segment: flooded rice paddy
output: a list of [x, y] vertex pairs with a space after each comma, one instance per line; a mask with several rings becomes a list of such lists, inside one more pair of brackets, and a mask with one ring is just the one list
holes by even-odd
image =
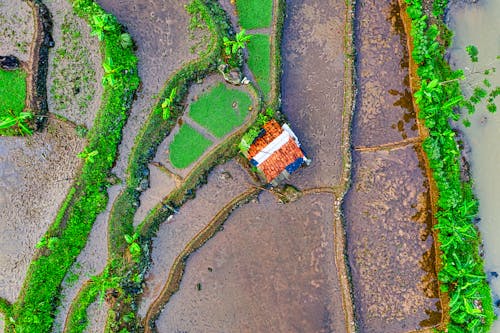
[[178, 213], [161, 225], [153, 242], [151, 267], [146, 277], [146, 284], [139, 310], [139, 316], [144, 317], [151, 303], [158, 297], [176, 258], [184, 248], [211, 220], [223, 207], [233, 199], [255, 185], [248, 172], [233, 160], [215, 168], [208, 177], [207, 184], [199, 189], [196, 193], [196, 197], [183, 205]]
[[257, 200], [237, 209], [226, 222], [223, 229], [188, 260], [180, 291], [174, 295], [161, 314], [156, 323], [159, 332], [267, 332], [346, 332], [333, 252], [333, 197], [329, 194], [308, 195], [293, 203], [279, 204], [270, 193], [264, 192]]
[[420, 143], [413, 143], [419, 139], [408, 83], [408, 61], [405, 32], [401, 25], [398, 2], [394, 0], [381, 1], [363, 1], [358, 3], [355, 30], [355, 41], [357, 49], [357, 69], [358, 91], [353, 122], [352, 141], [354, 146], [352, 186], [345, 198], [343, 206], [346, 226], [348, 258], [351, 270], [355, 306], [359, 327], [362, 332], [403, 332], [436, 325], [440, 320], [436, 275], [434, 271], [434, 252], [430, 221], [430, 200], [428, 196], [428, 182], [421, 158]]
[[77, 137], [74, 127], [67, 123], [54, 119], [50, 119], [47, 130], [43, 133], [36, 133], [29, 138], [19, 137], [0, 137], [0, 222], [0, 247], [0, 296], [11, 302], [16, 300], [24, 279], [25, 274], [34, 253], [36, 245], [56, 215], [60, 204], [62, 203], [81, 165], [81, 160], [76, 156], [84, 147], [84, 140]]
[[302, 1], [292, 0], [287, 2], [287, 18], [285, 22], [282, 50], [283, 58], [282, 95], [283, 111], [300, 139], [306, 154], [313, 162], [310, 167], [301, 170], [293, 175], [293, 183], [301, 188], [338, 185], [342, 175], [343, 162], [342, 149], [342, 138], [344, 97], [344, 31], [346, 10], [344, 1], [332, 0], [325, 1], [315, 0]]
[[[468, 156], [474, 183], [474, 190], [480, 202], [479, 213], [481, 220], [479, 227], [484, 244], [485, 269], [492, 289], [494, 301], [500, 300], [500, 280], [494, 273], [500, 272], [500, 243], [498, 239], [500, 225], [498, 188], [500, 188], [500, 175], [497, 170], [500, 162], [500, 153], [497, 148], [500, 140], [500, 116], [496, 114], [491, 114], [485, 111], [485, 106], [481, 105], [475, 114], [469, 117], [471, 122], [470, 128], [462, 128], [465, 134], [464, 139], [472, 149]], [[491, 74], [488, 78], [494, 87], [500, 84], [499, 61], [494, 59], [500, 54], [500, 39], [498, 33], [498, 17], [500, 17], [500, 2], [492, 0], [485, 0], [474, 4], [454, 3], [449, 14], [449, 25], [455, 32], [452, 48], [449, 50], [452, 67], [465, 69], [468, 83], [481, 82], [485, 77], [481, 75], [467, 74], [476, 71], [482, 72], [489, 67], [497, 67], [497, 72]], [[467, 45], [476, 45], [479, 51], [479, 62], [473, 66], [464, 50]], [[500, 333], [500, 324], [498, 319], [490, 332]], [[470, 94], [470, 89], [465, 82], [463, 86], [466, 94]]]

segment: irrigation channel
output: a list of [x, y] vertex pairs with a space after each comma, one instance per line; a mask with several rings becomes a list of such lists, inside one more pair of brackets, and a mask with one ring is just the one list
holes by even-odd
[[[500, 243], [498, 239], [498, 231], [500, 227], [500, 218], [498, 213], [499, 201], [500, 175], [497, 170], [500, 162], [500, 151], [496, 148], [500, 139], [500, 116], [485, 111], [485, 105], [481, 105], [476, 113], [470, 117], [471, 124], [469, 128], [461, 127], [469, 147], [468, 156], [472, 177], [474, 181], [474, 190], [480, 202], [479, 215], [481, 219], [479, 226], [484, 243], [485, 268], [492, 290], [494, 301], [497, 302], [500, 298], [500, 279], [497, 274], [500, 270]], [[500, 53], [500, 40], [498, 36], [498, 17], [500, 17], [500, 1], [486, 0], [475, 3], [469, 3], [458, 1], [454, 2], [448, 15], [448, 25], [455, 33], [452, 47], [449, 51], [451, 65], [457, 68], [465, 69], [466, 75], [470, 75], [468, 83], [484, 79], [483, 74], [475, 75], [469, 73], [478, 71], [482, 73], [487, 68], [496, 67], [497, 71], [488, 76], [493, 86], [500, 85], [500, 75], [498, 68], [500, 61], [495, 59]], [[479, 50], [479, 63], [472, 64], [464, 49], [468, 45], [475, 45]], [[500, 323], [496, 321], [490, 332], [500, 333]], [[466, 94], [470, 94], [470, 89], [465, 82], [463, 88]]]

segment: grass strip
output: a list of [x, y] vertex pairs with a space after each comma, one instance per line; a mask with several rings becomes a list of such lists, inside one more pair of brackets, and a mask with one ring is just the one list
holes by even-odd
[[201, 134], [187, 124], [183, 124], [180, 128], [178, 133], [174, 137], [170, 145], [170, 162], [177, 168], [184, 168], [190, 165], [198, 159], [206, 150], [206, 149], [212, 145], [212, 141], [208, 140]]
[[[430, 23], [428, 18], [424, 13], [421, 0], [405, 0], [407, 5], [407, 13], [411, 21], [412, 58], [418, 67], [417, 71], [420, 87], [418, 91], [413, 94], [419, 109], [419, 115], [430, 135], [423, 141], [423, 148], [427, 156], [439, 194], [437, 202], [438, 211], [435, 216], [437, 223], [434, 228], [438, 230], [438, 242], [440, 246], [441, 266], [438, 273], [441, 291], [449, 295], [447, 333], [467, 332], [476, 333], [488, 332], [495, 317], [493, 307], [490, 288], [486, 280], [482, 259], [479, 253], [480, 237], [474, 223], [478, 210], [478, 203], [472, 191], [472, 185], [461, 180], [460, 159], [460, 152], [450, 120], [458, 120], [460, 116], [457, 110], [464, 100], [458, 80], [463, 75], [462, 71], [452, 71], [444, 58], [445, 48], [438, 40], [440, 30], [438, 26]], [[446, 1], [440, 0], [434, 6], [435, 15], [440, 16]]]
[[189, 116], [199, 124], [207, 129], [218, 138], [220, 138], [227, 134], [236, 127], [241, 126], [247, 115], [252, 102], [248, 94], [239, 90], [228, 88], [224, 83], [220, 83], [212, 88], [206, 93], [200, 96], [199, 99], [190, 105]]
[[[0, 122], [4, 119], [16, 117], [23, 111], [26, 105], [27, 88], [27, 84], [26, 82], [27, 76], [25, 71], [21, 69], [10, 71], [0, 69]], [[19, 133], [14, 128], [10, 127], [11, 128], [0, 129], [0, 135], [6, 136], [7, 135], [15, 135]]]
[[109, 185], [108, 177], [116, 157], [118, 144], [121, 140], [121, 134], [134, 93], [138, 86], [139, 80], [137, 73], [137, 59], [134, 54], [132, 43], [123, 43], [124, 30], [113, 15], [108, 14], [92, 0], [73, 0], [74, 11], [88, 22], [101, 41], [101, 51], [108, 67], [105, 71], [104, 89], [101, 106], [96, 117], [93, 128], [89, 131], [86, 152], [98, 152], [92, 159], [86, 160], [75, 184], [75, 189], [72, 205], [63, 205], [57, 216], [65, 216], [62, 221], [56, 221], [61, 224], [60, 230], [51, 230], [43, 237], [53, 240], [43, 247], [31, 263], [19, 298], [13, 308], [14, 325], [6, 327], [6, 332], [50, 332], [54, 321], [54, 313], [59, 302], [60, 285], [71, 266], [85, 245], [89, 234], [96, 217], [105, 207], [108, 199], [106, 189]]
[[247, 44], [247, 48], [249, 56], [247, 62], [250, 69], [255, 76], [255, 78], [262, 91], [265, 100], [267, 100], [271, 88], [270, 77], [270, 65], [271, 61], [270, 38], [268, 35], [257, 34], [252, 36], [251, 41]]
[[236, 0], [236, 6], [237, 10], [239, 19], [239, 24], [245, 29], [268, 28], [271, 24], [272, 18], [273, 0]]

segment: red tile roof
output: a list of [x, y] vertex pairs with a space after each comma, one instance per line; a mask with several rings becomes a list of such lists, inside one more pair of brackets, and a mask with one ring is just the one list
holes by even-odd
[[248, 159], [252, 159], [253, 157], [270, 143], [283, 132], [282, 127], [274, 119], [264, 124], [263, 129], [265, 130], [265, 134], [261, 137], [255, 140], [253, 144], [250, 147], [248, 151]]
[[302, 151], [292, 139], [291, 139], [281, 147], [281, 148], [266, 159], [265, 161], [258, 165], [258, 167], [264, 174], [268, 182], [270, 182], [275, 178], [282, 172], [283, 172], [288, 165], [292, 163], [299, 158], [304, 158], [304, 155]]

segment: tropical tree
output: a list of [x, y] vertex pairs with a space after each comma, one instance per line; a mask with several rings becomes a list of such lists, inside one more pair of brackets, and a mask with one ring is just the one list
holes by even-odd
[[237, 53], [239, 49], [242, 49], [246, 47], [246, 45], [250, 40], [252, 36], [250, 35], [246, 35], [246, 31], [247, 30], [243, 29], [238, 33], [236, 34], [235, 39], [236, 40], [232, 40], [226, 37], [223, 38], [224, 45], [225, 49], [224, 49], [226, 54], [228, 55], [235, 54]]

